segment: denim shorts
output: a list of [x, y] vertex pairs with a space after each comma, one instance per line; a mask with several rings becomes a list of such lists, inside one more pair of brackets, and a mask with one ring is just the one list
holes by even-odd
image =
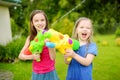
[[32, 73], [32, 80], [59, 80], [58, 76], [55, 70], [52, 71], [47, 73], [41, 74], [33, 72]]

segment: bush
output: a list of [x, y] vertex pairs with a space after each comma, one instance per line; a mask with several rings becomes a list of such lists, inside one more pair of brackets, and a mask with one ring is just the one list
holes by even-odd
[[22, 35], [27, 37], [29, 35], [29, 31], [30, 25], [28, 20], [26, 18], [23, 30]]
[[67, 18], [64, 19], [53, 26], [54, 29], [64, 34], [69, 34], [67, 35], [71, 36], [74, 25], [74, 23]]
[[116, 38], [115, 42], [116, 40], [116, 45], [119, 46], [120, 46], [120, 36], [119, 38]]
[[120, 27], [118, 27], [115, 33], [116, 37], [120, 37]]
[[11, 22], [11, 26], [12, 32], [12, 36], [13, 38], [16, 34], [20, 34], [20, 30], [19, 26], [15, 23], [14, 19], [11, 18], [10, 20]]
[[0, 45], [0, 62], [5, 59], [6, 53], [5, 55], [6, 51], [6, 47], [2, 45]]
[[14, 61], [15, 58], [17, 58], [20, 52], [20, 51], [24, 44], [25, 40], [25, 39], [23, 36], [22, 38], [18, 38], [18, 39], [12, 41], [5, 46], [0, 46], [0, 51], [1, 49], [0, 54], [0, 60], [1, 58], [0, 62], [1, 61], [7, 62], [5, 61], [9, 62]]

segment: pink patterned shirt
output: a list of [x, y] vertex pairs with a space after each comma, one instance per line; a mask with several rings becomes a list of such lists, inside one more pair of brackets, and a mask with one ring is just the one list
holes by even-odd
[[40, 55], [40, 61], [38, 62], [35, 60], [33, 60], [33, 72], [38, 73], [46, 73], [51, 71], [55, 69], [54, 65], [55, 67], [54, 63], [55, 65], [55, 61], [50, 59], [49, 52], [48, 48], [45, 46], [44, 45], [42, 53]]

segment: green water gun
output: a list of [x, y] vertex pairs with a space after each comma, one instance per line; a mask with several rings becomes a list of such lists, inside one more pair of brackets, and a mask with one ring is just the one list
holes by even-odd
[[[43, 46], [46, 44], [44, 43], [45, 39], [46, 39], [50, 37], [50, 36], [49, 32], [48, 34], [46, 30], [40, 30], [36, 37], [34, 38], [35, 39], [30, 42], [30, 47], [29, 45], [28, 49], [25, 50], [25, 54], [28, 55], [38, 53], [40, 54], [42, 52]], [[41, 59], [37, 60], [37, 61], [41, 61], [39, 60]]]

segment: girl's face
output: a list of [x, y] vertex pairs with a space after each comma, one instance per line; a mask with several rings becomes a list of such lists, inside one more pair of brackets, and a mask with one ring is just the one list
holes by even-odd
[[42, 30], [45, 29], [46, 25], [46, 21], [45, 16], [41, 13], [39, 13], [33, 16], [33, 18], [32, 23], [33, 21], [33, 26], [36, 28], [37, 32], [42, 29]]
[[77, 29], [76, 27], [76, 31], [80, 40], [83, 41], [87, 41], [90, 36], [91, 36], [92, 32], [92, 24], [90, 20], [81, 20], [78, 24]]

